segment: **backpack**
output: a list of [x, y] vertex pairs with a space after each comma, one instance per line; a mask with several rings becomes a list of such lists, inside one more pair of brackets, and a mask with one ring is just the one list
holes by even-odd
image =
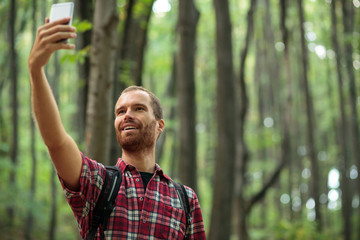
[[[115, 166], [106, 166], [106, 173], [103, 186], [100, 195], [93, 211], [93, 218], [91, 224], [91, 228], [86, 240], [94, 240], [95, 236], [100, 225], [101, 225], [102, 229], [106, 229], [108, 220], [112, 211], [115, 206], [116, 199], [122, 180], [122, 174], [119, 168]], [[187, 239], [186, 232], [187, 227], [191, 224], [190, 210], [190, 206], [187, 194], [184, 185], [173, 181], [176, 191], [182, 207], [185, 212], [186, 219], [185, 230], [185, 235], [184, 239]]]

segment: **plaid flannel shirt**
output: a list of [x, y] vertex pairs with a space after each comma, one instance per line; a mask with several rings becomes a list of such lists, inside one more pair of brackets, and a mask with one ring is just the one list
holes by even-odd
[[[185, 214], [177, 195], [176, 190], [170, 178], [164, 174], [160, 167], [156, 163], [155, 173], [149, 182], [145, 194], [144, 190], [141, 175], [135, 167], [119, 159], [116, 165], [122, 171], [122, 183], [116, 201], [116, 205], [110, 216], [107, 227], [104, 232], [98, 229], [95, 239], [183, 239], [185, 235], [185, 223], [186, 219]], [[68, 189], [60, 178], [67, 200], [72, 209], [79, 226], [81, 237], [85, 239], [90, 230], [93, 209], [101, 191], [105, 174], [105, 169], [103, 165], [82, 155], [83, 162], [80, 180], [80, 188], [79, 192], [75, 192]], [[188, 195], [190, 206], [190, 213], [192, 220], [186, 231], [187, 239], [206, 239], [202, 216], [198, 199], [194, 191], [190, 188], [185, 186]]]

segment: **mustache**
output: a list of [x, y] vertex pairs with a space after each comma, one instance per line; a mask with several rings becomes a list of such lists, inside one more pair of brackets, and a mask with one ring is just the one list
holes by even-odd
[[129, 119], [127, 120], [126, 120], [119, 124], [118, 129], [118, 131], [122, 131], [122, 130], [124, 127], [124, 125], [129, 124], [133, 124], [137, 126], [139, 128], [143, 127], [142, 126], [141, 122], [134, 119]]

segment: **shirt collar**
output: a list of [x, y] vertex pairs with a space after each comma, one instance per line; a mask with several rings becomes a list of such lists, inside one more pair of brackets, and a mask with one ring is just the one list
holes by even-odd
[[[119, 158], [118, 159], [116, 165], [120, 170], [123, 174], [127, 168], [129, 170], [131, 171], [136, 169], [137, 168], [128, 163], [126, 163], [123, 159]], [[170, 178], [163, 173], [163, 171], [157, 163], [155, 163], [155, 174], [166, 178], [166, 179], [170, 180]]]

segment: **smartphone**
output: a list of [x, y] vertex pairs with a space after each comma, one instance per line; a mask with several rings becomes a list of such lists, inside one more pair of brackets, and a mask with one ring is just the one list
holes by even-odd
[[74, 7], [74, 3], [72, 2], [64, 2], [66, 3], [61, 3], [53, 4], [51, 8], [50, 15], [50, 22], [54, 21], [67, 17], [71, 17], [70, 22], [67, 24], [70, 25], [72, 24], [72, 20]]

